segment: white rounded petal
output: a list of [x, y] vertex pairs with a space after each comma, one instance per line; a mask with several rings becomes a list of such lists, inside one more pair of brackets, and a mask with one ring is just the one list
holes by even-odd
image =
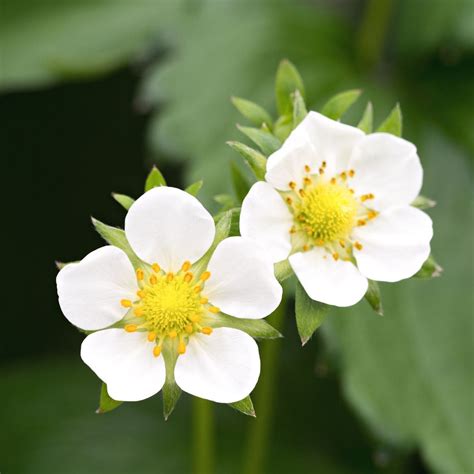
[[310, 251], [302, 253], [300, 252], [290, 256], [289, 261], [298, 279], [311, 299], [327, 304], [342, 307], [352, 306], [362, 299], [366, 292], [368, 287], [368, 281], [350, 261], [334, 260], [331, 254], [321, 248], [315, 248]]
[[125, 219], [125, 232], [128, 240], [135, 253], [143, 260], [149, 263], [157, 263], [166, 271], [177, 271], [185, 261], [195, 262], [206, 252], [212, 243], [215, 233], [214, 221], [209, 213], [197, 199], [188, 193], [179, 189], [170, 187], [157, 187], [152, 189], [139, 198], [130, 208]]
[[366, 136], [358, 143], [351, 158], [349, 167], [355, 170], [355, 175], [349, 183], [358, 195], [371, 193], [375, 195], [375, 199], [370, 201], [370, 206], [378, 210], [394, 207], [409, 205], [419, 194], [422, 184], [423, 172], [415, 146], [410, 142], [387, 133], [375, 133]]
[[288, 190], [290, 180], [300, 185], [305, 174], [304, 166], [308, 165], [316, 173], [324, 160], [327, 165], [325, 173], [330, 176], [347, 169], [348, 163], [355, 144], [364, 137], [364, 133], [357, 128], [330, 119], [312, 110], [290, 135], [281, 148], [270, 156], [267, 163], [267, 169], [266, 180], [277, 189]]
[[175, 369], [175, 379], [178, 386], [183, 390], [193, 395], [219, 403], [232, 403], [241, 400], [251, 393], [257, 383], [260, 372], [260, 358], [257, 344], [250, 336], [239, 330], [228, 328], [217, 328], [208, 336], [198, 333], [190, 337], [185, 354], [178, 357]]
[[212, 304], [220, 308], [222, 312], [236, 317], [254, 319], [259, 319], [268, 315], [278, 307], [282, 297], [282, 287], [275, 278], [273, 264], [263, 248], [254, 241], [243, 237], [231, 237], [222, 241], [217, 247], [209, 262], [208, 269], [211, 275], [205, 286], [203, 292]]
[[120, 401], [139, 401], [150, 397], [160, 391], [165, 381], [165, 368], [163, 357], [154, 357], [153, 352], [154, 343], [147, 342], [147, 332], [128, 333], [123, 329], [114, 328], [93, 333], [86, 337], [81, 346], [81, 358], [97, 375], [107, 386], [108, 393], [114, 399]]
[[79, 262], [66, 265], [58, 274], [56, 279], [59, 302], [62, 312], [71, 323], [84, 330], [95, 330], [104, 328], [122, 319], [128, 310], [121, 305], [121, 299], [136, 299], [137, 284], [133, 267], [125, 253], [117, 247], [111, 246], [104, 246], [90, 253]]
[[293, 218], [287, 206], [278, 192], [269, 184], [265, 182], [259, 181], [252, 186], [242, 204], [240, 219], [240, 231], [242, 236], [255, 240], [264, 247], [273, 262], [278, 262], [287, 258], [291, 249], [291, 240], [289, 231], [293, 223]]
[[394, 208], [382, 212], [373, 220], [368, 222], [366, 226], [356, 228], [353, 232], [353, 238], [360, 242], [363, 246], [362, 250], [354, 252], [358, 267], [362, 274], [371, 279], [380, 281], [393, 282], [411, 277], [417, 272], [428, 257], [430, 252], [430, 241], [433, 235], [432, 222], [429, 216], [423, 212], [412, 207], [408, 207]]

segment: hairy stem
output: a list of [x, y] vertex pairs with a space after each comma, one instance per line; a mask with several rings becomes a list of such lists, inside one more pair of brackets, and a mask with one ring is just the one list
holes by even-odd
[[214, 470], [214, 423], [212, 402], [195, 397], [193, 397], [193, 474], [211, 474]]

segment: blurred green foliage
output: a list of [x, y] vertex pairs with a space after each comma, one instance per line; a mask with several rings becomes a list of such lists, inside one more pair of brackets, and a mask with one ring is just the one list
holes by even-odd
[[[419, 447], [428, 465], [436, 472], [462, 473], [474, 470], [472, 448], [473, 407], [472, 246], [472, 157], [474, 153], [472, 114], [474, 107], [474, 2], [470, 0], [419, 0], [342, 2], [330, 7], [330, 2], [255, 1], [93, 1], [35, 2], [4, 0], [1, 5], [0, 51], [1, 55], [0, 88], [6, 92], [99, 76], [127, 64], [135, 64], [144, 75], [137, 94], [137, 105], [153, 111], [148, 127], [149, 151], [156, 160], [170, 157], [184, 164], [187, 183], [205, 179], [200, 195], [212, 207], [211, 195], [228, 191], [232, 179], [238, 180], [241, 195], [249, 173], [228, 165], [235, 155], [224, 141], [245, 138], [233, 127], [239, 116], [230, 103], [230, 96], [247, 97], [275, 115], [272, 78], [280, 58], [291, 58], [305, 80], [309, 108], [320, 108], [332, 94], [355, 87], [364, 89], [362, 98], [346, 119], [356, 125], [369, 98], [374, 105], [374, 126], [378, 126], [398, 99], [405, 117], [404, 136], [416, 143], [426, 172], [423, 192], [439, 203], [431, 212], [435, 225], [434, 251], [445, 272], [441, 278], [422, 282], [413, 280], [396, 285], [381, 285], [385, 317], [376, 316], [366, 303], [328, 315], [322, 328], [333, 359], [339, 364], [345, 396], [358, 415], [380, 440], [408, 450]], [[127, 404], [110, 415], [94, 416], [100, 386], [79, 362], [47, 360], [40, 364], [7, 365], [2, 370], [2, 472], [104, 472], [104, 458], [109, 472], [130, 472], [131, 465], [141, 472], [185, 472], [189, 467], [189, 408], [184, 401], [165, 426], [155, 399], [139, 404]], [[375, 469], [369, 458], [372, 444], [338, 399], [335, 383], [314, 378], [314, 349], [322, 343], [319, 335], [303, 349], [298, 348], [294, 318], [289, 314], [278, 396], [278, 417], [269, 465], [273, 472], [370, 472]], [[237, 472], [233, 443], [240, 444], [243, 429], [252, 422], [223, 407], [218, 409], [222, 472]], [[412, 468], [396, 461], [391, 466], [394, 472], [407, 472]]]

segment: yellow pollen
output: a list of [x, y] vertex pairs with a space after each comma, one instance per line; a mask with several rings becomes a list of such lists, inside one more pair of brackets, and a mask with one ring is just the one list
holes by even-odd
[[152, 285], [156, 285], [158, 280], [157, 279], [156, 275], [151, 275], [149, 279], [149, 283]]
[[291, 198], [291, 197], [288, 196], [286, 199], [287, 204], [291, 205], [293, 201]]
[[191, 273], [186, 273], [186, 275], [184, 277], [184, 282], [185, 280], [188, 284], [189, 283], [191, 282], [193, 278], [193, 274]]
[[324, 169], [325, 168], [321, 167], [319, 169], [319, 174], [322, 175], [324, 174]]
[[307, 177], [304, 177], [303, 180], [304, 184], [308, 186], [308, 184], [309, 186], [312, 182], [311, 178]]
[[341, 174], [340, 172], [340, 176], [342, 180], [345, 180], [347, 178], [347, 174], [346, 172], [342, 172]]
[[333, 255], [333, 257], [335, 261], [339, 260], [339, 254], [336, 252], [334, 252]]
[[139, 317], [143, 316], [143, 309], [139, 307], [138, 307], [136, 308], [135, 308], [133, 312], [134, 312], [135, 316]]
[[355, 248], [360, 251], [360, 249], [361, 251], [363, 247], [361, 243], [357, 242], [355, 242], [354, 245]]
[[341, 241], [340, 239], [339, 244], [342, 248], [345, 248], [345, 242], [342, 240]]
[[157, 336], [155, 332], [149, 332], [147, 336], [147, 340], [150, 342], [151, 342], [155, 341]]
[[317, 245], [323, 245], [327, 243], [343, 241], [347, 238], [356, 221], [356, 216], [359, 205], [345, 185], [333, 183], [321, 182], [303, 196], [295, 211], [295, 215], [296, 221], [300, 223], [300, 229], [312, 238]]
[[208, 302], [208, 298], [207, 298], [204, 297], [200, 299], [200, 304], [204, 305], [205, 304]]
[[189, 261], [185, 261], [182, 266], [181, 268], [183, 272], [187, 272], [190, 268], [191, 266], [191, 262]]
[[306, 244], [304, 245], [303, 246], [303, 251], [305, 252], [309, 250], [309, 246]]
[[189, 334], [191, 334], [194, 330], [194, 329], [192, 324], [190, 324], [185, 327], [185, 331]]
[[336, 185], [336, 178], [332, 177], [334, 178], [331, 178], [330, 183], [334, 185], [335, 183]]
[[138, 290], [137, 292], [137, 296], [142, 299], [143, 298], [144, 298], [146, 294], [144, 290]]
[[211, 275], [212, 274], [208, 271], [204, 272], [200, 277], [200, 280], [203, 281], [205, 281], [209, 279]]
[[156, 263], [155, 262], [152, 266], [152, 270], [156, 273], [159, 273], [161, 269], [160, 265]]
[[168, 336], [172, 339], [176, 338], [178, 334], [176, 330], [173, 330], [168, 333]]
[[174, 274], [171, 272], [169, 272], [166, 277], [167, 281], [170, 282], [174, 279]]
[[327, 162], [325, 161], [322, 162], [322, 167], [325, 168], [326, 168], [327, 164]]
[[360, 198], [362, 202], [372, 199], [374, 199], [374, 194], [370, 193], [369, 194], [365, 194], [360, 197], [362, 198]]
[[290, 189], [294, 190], [296, 187], [296, 183], [292, 181], [290, 181], [288, 185], [289, 185]]
[[184, 342], [182, 341], [180, 341], [178, 345], [178, 354], [182, 355], [183, 354], [186, 352], [186, 346]]
[[360, 219], [357, 221], [357, 225], [360, 226], [364, 226], [366, 225], [366, 221], [364, 219]]
[[370, 220], [375, 218], [376, 216], [377, 218], [378, 212], [371, 210], [368, 213], [367, 218]]
[[220, 308], [213, 306], [212, 306], [208, 308], [208, 311], [212, 313], [216, 314], [220, 312]]
[[126, 324], [124, 328], [126, 332], [135, 332], [137, 329], [137, 325], [133, 324]]
[[206, 335], [210, 335], [213, 331], [214, 330], [210, 327], [203, 327], [201, 330], [202, 333]]
[[305, 197], [306, 193], [305, 193], [304, 189], [299, 189], [299, 190], [298, 192], [301, 197]]
[[158, 345], [153, 348], [153, 354], [155, 357], [159, 357], [161, 353], [161, 346], [158, 346]]
[[348, 173], [350, 177], [354, 177], [355, 175], [355, 170], [351, 169]]
[[308, 173], [312, 170], [311, 169], [309, 165], [305, 165], [304, 168], [305, 172]]
[[202, 291], [202, 287], [200, 285], [196, 285], [193, 290], [195, 294], [196, 293], [197, 294], [201, 292]]
[[289, 232], [292, 234], [294, 234], [296, 232], [296, 228], [297, 227], [293, 226], [291, 227]]
[[126, 299], [122, 299], [120, 302], [122, 306], [128, 308], [132, 306], [132, 302], [130, 300]]
[[137, 268], [136, 273], [137, 280], [142, 281], [144, 278], [144, 271], [142, 269], [138, 269]]
[[199, 322], [201, 318], [202, 317], [198, 314], [194, 314], [189, 317], [190, 321], [195, 322]]

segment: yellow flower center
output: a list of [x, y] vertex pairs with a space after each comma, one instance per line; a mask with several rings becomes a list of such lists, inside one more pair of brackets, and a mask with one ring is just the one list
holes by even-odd
[[337, 240], [343, 240], [347, 238], [355, 223], [358, 207], [358, 203], [353, 195], [345, 185], [327, 182], [322, 182], [304, 192], [295, 217], [297, 221], [307, 234], [322, 245]]
[[157, 343], [152, 351], [157, 358], [161, 353], [162, 345], [166, 338], [177, 341], [176, 351], [184, 355], [189, 338], [193, 333], [198, 332], [208, 335], [212, 333], [212, 327], [200, 325], [205, 321], [209, 321], [211, 315], [220, 312], [219, 308], [208, 304], [208, 299], [202, 296], [203, 284], [210, 276], [210, 272], [206, 271], [197, 278], [189, 271], [191, 266], [190, 262], [185, 262], [177, 274], [163, 272], [158, 264], [153, 264], [148, 277], [141, 268], [136, 271], [137, 280], [140, 288], [137, 293], [138, 301], [121, 300], [122, 306], [130, 308], [131, 312], [126, 316], [124, 329], [128, 332], [143, 331], [148, 331], [148, 341]]

